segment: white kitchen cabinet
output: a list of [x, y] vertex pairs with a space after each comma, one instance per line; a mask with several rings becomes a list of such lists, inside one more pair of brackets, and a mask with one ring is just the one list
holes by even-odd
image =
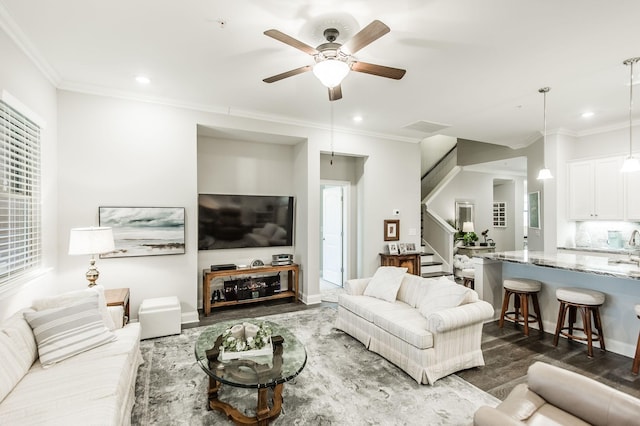
[[620, 156], [593, 160], [568, 162], [568, 208], [570, 220], [624, 220], [624, 202], [623, 177], [620, 171], [623, 160]]
[[640, 172], [633, 172], [624, 174], [625, 184], [625, 219], [632, 221], [640, 221]]

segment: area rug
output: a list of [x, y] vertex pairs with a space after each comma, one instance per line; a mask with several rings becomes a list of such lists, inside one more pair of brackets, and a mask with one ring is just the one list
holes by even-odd
[[[306, 348], [308, 356], [306, 367], [296, 378], [283, 386], [283, 410], [272, 425], [468, 425], [472, 423], [473, 413], [482, 405], [496, 406], [500, 401], [454, 375], [441, 379], [433, 386], [418, 384], [401, 370], [376, 354], [368, 351], [360, 342], [333, 327], [337, 311], [331, 307], [320, 307], [315, 309], [262, 317], [289, 327]], [[132, 425], [209, 425], [232, 424], [222, 413], [207, 410], [207, 377], [195, 360], [194, 343], [203, 327], [184, 330], [180, 335], [141, 341], [144, 363], [139, 369], [136, 386], [136, 398], [132, 416]], [[231, 403], [248, 415], [254, 414], [257, 391], [223, 386], [219, 398]]]

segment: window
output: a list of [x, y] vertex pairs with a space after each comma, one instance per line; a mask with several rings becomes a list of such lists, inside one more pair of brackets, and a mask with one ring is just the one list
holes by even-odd
[[40, 127], [4, 102], [0, 100], [0, 287], [11, 280], [36, 270], [41, 267], [41, 220], [40, 203], [41, 199], [40, 180]]

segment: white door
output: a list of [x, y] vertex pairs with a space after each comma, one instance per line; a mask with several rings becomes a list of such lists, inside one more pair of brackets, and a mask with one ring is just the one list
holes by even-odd
[[322, 191], [323, 203], [322, 228], [322, 253], [323, 257], [322, 272], [322, 278], [327, 281], [337, 285], [342, 286], [343, 254], [343, 191], [341, 186], [325, 186]]

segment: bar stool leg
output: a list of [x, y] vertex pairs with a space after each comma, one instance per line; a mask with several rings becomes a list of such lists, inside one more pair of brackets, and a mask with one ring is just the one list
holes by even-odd
[[632, 369], [632, 373], [637, 375], [640, 370], [640, 334], [639, 332], [635, 356], [633, 362]]
[[600, 347], [601, 350], [605, 351], [606, 349], [601, 319], [599, 309], [599, 307], [595, 307], [594, 310], [594, 320], [596, 328], [598, 332]]
[[544, 333], [543, 325], [542, 323], [541, 312], [538, 300], [537, 293], [533, 293], [531, 296], [532, 298], [532, 302], [534, 310], [534, 312], [536, 315], [539, 328], [540, 332]]
[[553, 345], [556, 346], [558, 345], [559, 336], [562, 326], [563, 325], [566, 312], [566, 305], [565, 303], [561, 301], [560, 304], [558, 317], [556, 329], [554, 336]]
[[503, 328], [504, 324], [504, 320], [505, 314], [508, 308], [509, 300], [511, 293], [508, 289], [505, 289], [503, 303], [500, 317], [499, 322], [499, 328]]
[[[576, 307], [571, 305], [568, 306], [569, 312], [568, 336], [573, 336], [574, 332], [574, 325], [576, 321]], [[568, 337], [569, 340], [573, 340], [573, 337]]]
[[528, 298], [526, 293], [521, 293], [520, 296], [520, 304], [522, 309], [522, 313], [524, 320], [524, 334], [525, 336], [529, 336], [529, 320], [528, 315], [529, 317], [528, 308]]
[[588, 357], [591, 358], [593, 357], [593, 338], [592, 327], [591, 323], [592, 309], [587, 307], [588, 308], [580, 308], [583, 320], [584, 327], [584, 331], [586, 335], [587, 339], [587, 349]]

